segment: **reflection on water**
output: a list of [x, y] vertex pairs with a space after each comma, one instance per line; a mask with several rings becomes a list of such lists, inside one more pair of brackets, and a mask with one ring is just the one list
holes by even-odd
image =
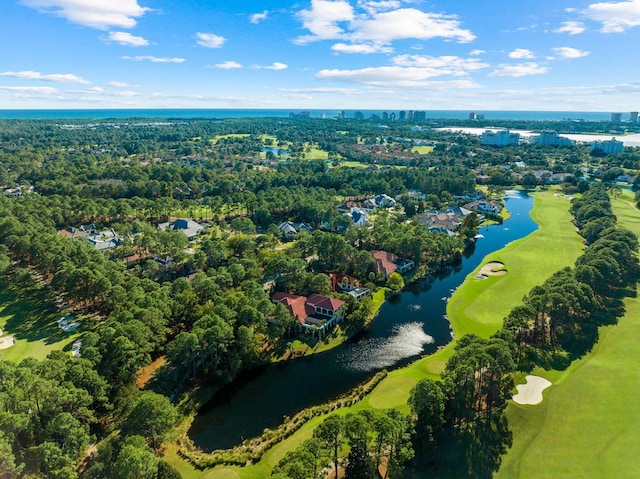
[[434, 338], [424, 332], [423, 323], [414, 322], [393, 326], [391, 335], [385, 338], [379, 337], [370, 338], [351, 345], [338, 359], [346, 369], [357, 371], [375, 371], [390, 367], [404, 359], [413, 357], [421, 354], [425, 345], [434, 343]]

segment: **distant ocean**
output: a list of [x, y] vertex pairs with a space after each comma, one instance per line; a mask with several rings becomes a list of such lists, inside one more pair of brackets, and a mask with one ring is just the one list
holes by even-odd
[[[308, 111], [311, 118], [335, 118], [341, 114], [341, 110], [264, 109], [131, 109], [59, 110], [0, 110], [0, 119], [69, 120], [98, 120], [138, 118], [143, 119], [189, 119], [193, 118], [214, 119], [261, 117], [288, 118], [291, 113], [299, 113], [303, 111]], [[476, 110], [475, 113], [484, 115], [486, 120], [561, 120], [565, 119], [605, 121], [610, 119], [610, 112], [529, 111], [488, 111]], [[470, 110], [425, 110], [427, 119], [464, 119], [468, 118]], [[356, 111], [360, 111], [366, 118], [370, 118], [373, 113], [382, 118], [383, 110], [344, 110], [346, 118], [353, 118]], [[385, 110], [389, 114], [394, 113], [398, 119], [398, 110]]]

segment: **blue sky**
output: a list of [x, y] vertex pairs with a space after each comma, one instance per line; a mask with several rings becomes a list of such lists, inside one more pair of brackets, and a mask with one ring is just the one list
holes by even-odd
[[218, 0], [3, 0], [0, 36], [0, 109], [79, 108], [219, 108], [485, 110], [639, 111], [640, 107], [640, 0], [597, 2], [573, 0], [455, 0], [306, 0], [296, 1]]

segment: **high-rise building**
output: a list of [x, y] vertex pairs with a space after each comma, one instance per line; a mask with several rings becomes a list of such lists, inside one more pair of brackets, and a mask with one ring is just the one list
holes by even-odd
[[382, 115], [382, 119], [386, 121], [387, 120], [389, 119], [389, 116], [387, 112], [385, 110]]
[[413, 120], [414, 112], [413, 110], [409, 110], [407, 114], [407, 120], [411, 121]]
[[629, 115], [629, 122], [636, 123], [638, 122], [638, 112], [636, 111], [634, 112], [630, 112]]
[[541, 145], [560, 146], [564, 146], [573, 145], [573, 141], [568, 138], [559, 136], [557, 132], [552, 130], [542, 130], [539, 136], [531, 137], [531, 143]]
[[413, 119], [416, 121], [424, 121], [426, 118], [426, 112], [424, 111], [415, 111], [413, 115]]
[[474, 112], [470, 112], [468, 115], [468, 120], [473, 121], [474, 121], [478, 118], [476, 118], [476, 113]]
[[616, 140], [614, 136], [611, 140], [601, 141], [596, 141], [591, 144], [592, 151], [598, 149], [602, 150], [605, 154], [617, 154], [622, 152], [624, 145], [622, 141]]
[[611, 113], [610, 121], [613, 122], [621, 122], [622, 118], [622, 113]]
[[399, 120], [405, 120], [406, 116], [406, 112], [403, 110], [401, 111], [399, 111]]
[[481, 140], [481, 145], [497, 146], [501, 146], [518, 145], [520, 138], [520, 133], [512, 133], [507, 130], [503, 130], [495, 132], [490, 130], [487, 130], [482, 133]]
[[354, 114], [354, 119], [359, 120], [364, 120], [364, 114], [360, 111], [356, 111]]

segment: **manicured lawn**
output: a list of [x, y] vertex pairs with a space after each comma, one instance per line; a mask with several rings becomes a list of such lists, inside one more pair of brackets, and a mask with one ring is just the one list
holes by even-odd
[[434, 148], [433, 146], [417, 146], [412, 149], [412, 152], [423, 155], [425, 155], [429, 154], [433, 152]]
[[[569, 201], [551, 191], [537, 192], [532, 217], [541, 226], [538, 230], [525, 238], [512, 243], [503, 249], [488, 256], [481, 264], [494, 260], [504, 263], [509, 274], [502, 276], [495, 276], [483, 281], [475, 280], [472, 273], [453, 296], [448, 305], [447, 312], [452, 324], [456, 339], [469, 332], [487, 337], [500, 327], [504, 316], [515, 306], [521, 303], [522, 296], [534, 286], [541, 283], [557, 270], [572, 264], [582, 251], [582, 241], [570, 222]], [[437, 378], [453, 349], [451, 344], [430, 356], [420, 360], [407, 367], [391, 372], [372, 393], [350, 408], [339, 409], [340, 414], [367, 408], [381, 409], [391, 407], [396, 407], [406, 412], [410, 390], [417, 381], [426, 377]], [[241, 479], [250, 479], [267, 476], [270, 470], [286, 452], [312, 435], [313, 429], [324, 417], [315, 418], [286, 440], [267, 452], [258, 464], [243, 468], [223, 468], [236, 471]], [[228, 476], [206, 475], [203, 471], [202, 476], [183, 476], [188, 478], [205, 477], [215, 479]]]
[[[544, 394], [545, 400], [538, 406], [509, 405], [507, 412], [514, 439], [513, 447], [504, 458], [497, 478], [575, 478], [579, 477], [598, 478], [640, 478], [640, 459], [636, 453], [640, 448], [640, 404], [637, 400], [637, 394], [640, 389], [640, 378], [638, 371], [640, 363], [640, 301], [637, 297], [625, 300], [626, 314], [617, 325], [600, 328], [600, 340], [591, 353], [574, 363], [566, 371], [533, 371], [555, 383]], [[614, 212], [618, 218], [618, 224], [637, 233], [640, 225], [640, 213], [630, 202], [634, 200], [631, 192], [625, 193], [613, 202]]]
[[0, 289], [0, 327], [4, 336], [13, 335], [16, 343], [9, 348], [0, 350], [0, 356], [4, 360], [18, 362], [25, 358], [30, 357], [43, 360], [49, 352], [62, 349], [69, 349], [74, 340], [80, 336], [80, 332], [66, 333], [61, 330], [55, 321], [60, 315], [52, 313], [45, 303], [35, 300], [26, 300], [19, 298], [12, 291], [5, 289]]

